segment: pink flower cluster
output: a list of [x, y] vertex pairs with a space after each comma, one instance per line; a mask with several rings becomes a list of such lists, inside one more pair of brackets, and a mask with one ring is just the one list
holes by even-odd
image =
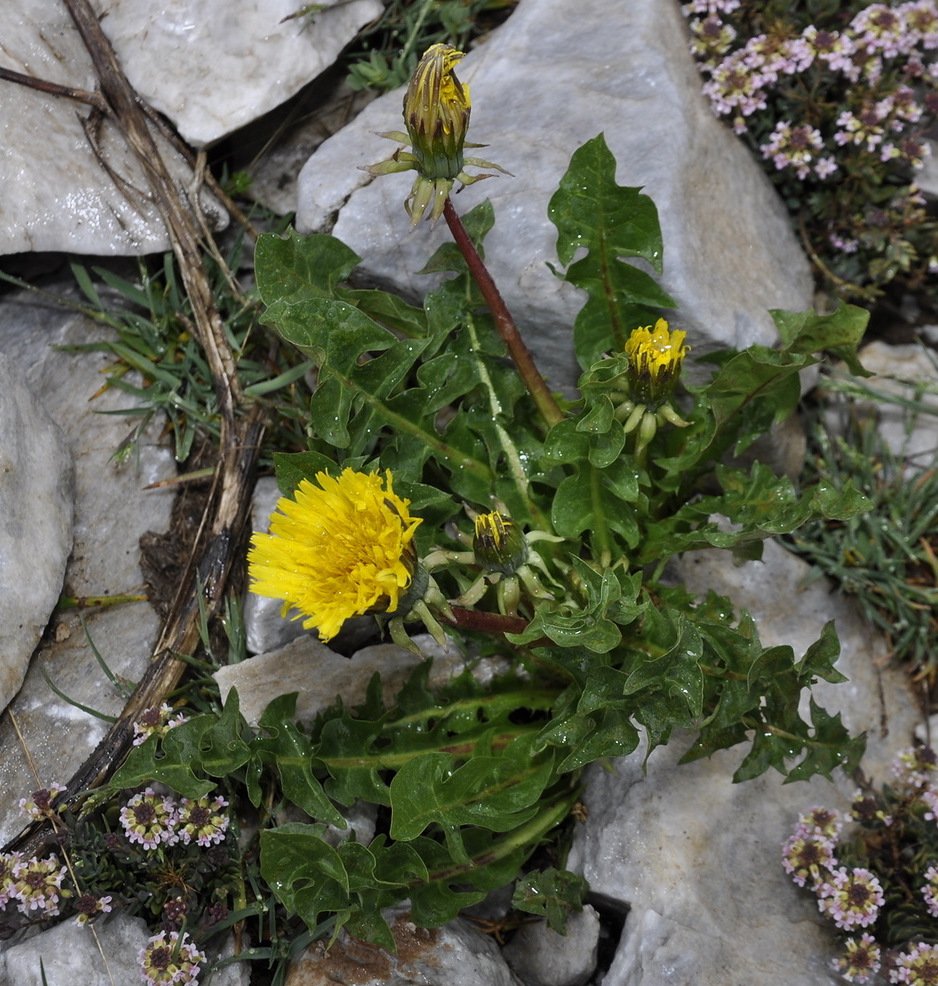
[[147, 787], [144, 791], [133, 796], [120, 813], [119, 818], [128, 840], [152, 851], [161, 845], [171, 846], [181, 842], [186, 845], [192, 842], [205, 847], [224, 841], [230, 818], [222, 811], [229, 803], [220, 796], [214, 798], [204, 797], [194, 800], [182, 798], [178, 802], [169, 796], [156, 793], [153, 788]]
[[141, 972], [146, 986], [163, 986], [167, 984], [197, 986], [200, 969], [206, 958], [205, 952], [200, 951], [185, 932], [163, 931], [149, 939], [147, 945], [140, 951], [139, 958]]
[[62, 883], [66, 876], [67, 870], [54, 854], [44, 858], [25, 858], [19, 853], [2, 853], [0, 857], [0, 910], [14, 901], [20, 913], [31, 917], [46, 918], [58, 915], [60, 899], [70, 895], [69, 891], [63, 890]]
[[[887, 870], [882, 877], [866, 866], [843, 866], [837, 857], [843, 821], [839, 812], [816, 807], [800, 817], [782, 851], [782, 865], [798, 886], [810, 888], [815, 894], [820, 912], [828, 917], [846, 934], [844, 950], [831, 966], [849, 982], [866, 983], [883, 967], [892, 983], [913, 986], [938, 986], [938, 945], [909, 941], [905, 951], [882, 948], [871, 932], [886, 905], [886, 892], [882, 883], [890, 878]], [[903, 813], [899, 824], [903, 831], [909, 823], [904, 813], [910, 813], [913, 818], [938, 824], [938, 756], [928, 747], [916, 747], [901, 751], [890, 766], [896, 782], [890, 789], [893, 802], [859, 790], [854, 795], [849, 818], [879, 833], [895, 825], [890, 807]], [[917, 878], [924, 912], [938, 919], [938, 861]]]
[[[759, 34], [733, 50], [739, 32], [725, 17], [736, 11], [740, 4], [703, 0], [683, 4], [691, 34], [691, 46], [707, 79], [702, 88], [717, 116], [729, 117], [737, 134], [748, 130], [748, 118], [768, 107], [769, 92], [787, 77], [799, 76], [818, 63], [832, 76], [854, 85], [836, 119], [824, 120], [820, 116], [810, 124], [782, 119], [760, 150], [778, 169], [791, 168], [802, 181], [811, 174], [822, 180], [837, 171], [837, 149], [854, 147], [878, 154], [882, 162], [896, 161], [921, 168], [927, 144], [909, 130], [923, 117], [922, 99], [926, 101], [933, 93], [921, 91], [938, 85], [938, 63], [926, 55], [938, 48], [938, 0], [911, 0], [893, 7], [877, 2], [862, 9], [842, 31], [825, 30], [809, 25], [797, 36]], [[894, 67], [906, 80], [893, 91], [875, 91], [888, 65]]]

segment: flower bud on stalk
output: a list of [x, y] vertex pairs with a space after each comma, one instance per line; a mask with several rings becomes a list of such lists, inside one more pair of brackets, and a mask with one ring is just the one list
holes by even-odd
[[437, 44], [427, 49], [414, 72], [404, 96], [403, 113], [407, 132], [392, 131], [379, 135], [411, 146], [411, 151], [399, 148], [389, 160], [362, 169], [375, 176], [411, 170], [419, 173], [404, 204], [414, 226], [429, 211], [428, 219], [440, 218], [455, 181], [467, 186], [492, 174], [470, 176], [463, 170], [466, 164], [484, 168], [493, 168], [507, 174], [500, 166], [483, 160], [464, 156], [464, 146], [484, 146], [465, 142], [472, 107], [469, 88], [457, 79], [454, 69], [465, 54], [449, 45]]
[[639, 462], [643, 461], [648, 446], [653, 439], [659, 426], [667, 422], [678, 427], [686, 427], [689, 423], [680, 417], [670, 403], [670, 398], [678, 382], [684, 359], [689, 349], [684, 343], [686, 332], [679, 330], [670, 331], [666, 320], [658, 319], [652, 332], [651, 326], [635, 328], [624, 346], [629, 365], [624, 375], [630, 398], [618, 406], [616, 413], [618, 420], [622, 421], [625, 434], [636, 434], [634, 453]]

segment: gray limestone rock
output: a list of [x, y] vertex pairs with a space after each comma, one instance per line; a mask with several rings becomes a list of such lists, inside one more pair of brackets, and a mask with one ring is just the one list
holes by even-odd
[[21, 369], [0, 352], [0, 627], [0, 712], [6, 707], [22, 684], [29, 661], [59, 597], [72, 544], [73, 478], [71, 452], [61, 431], [23, 381]]
[[95, 923], [93, 933], [89, 927], [78, 926], [73, 922], [63, 922], [38, 935], [8, 949], [5, 953], [8, 983], [13, 986], [44, 986], [43, 973], [47, 986], [71, 986], [78, 981], [84, 986], [111, 986], [115, 983], [134, 983], [141, 980], [137, 954], [146, 944], [148, 932], [142, 919], [117, 912], [110, 921]]
[[[790, 228], [782, 203], [745, 147], [713, 115], [700, 91], [700, 80], [688, 50], [685, 24], [675, 0], [579, 0], [574, 17], [567, 0], [522, 0], [513, 16], [465, 58], [457, 74], [472, 90], [473, 116], [468, 139], [487, 144], [479, 154], [514, 173], [474, 184], [458, 194], [454, 202], [461, 213], [488, 197], [493, 203], [497, 223], [486, 239], [486, 260], [507, 303], [550, 381], [557, 386], [576, 382], [570, 327], [584, 297], [554, 275], [556, 231], [547, 218], [547, 206], [576, 148], [602, 131], [617, 160], [619, 184], [644, 187], [659, 209], [664, 241], [664, 275], [660, 282], [678, 303], [671, 324], [687, 331], [696, 356], [714, 348], [773, 342], [776, 333], [767, 308], [807, 309], [812, 301], [812, 281], [808, 264]], [[402, 205], [414, 176], [408, 172], [374, 179], [357, 168], [389, 157], [395, 146], [374, 133], [401, 129], [400, 91], [370, 104], [359, 117], [318, 149], [299, 175], [297, 225], [301, 231], [330, 230], [364, 258], [360, 272], [366, 280], [393, 285], [411, 295], [423, 294], [431, 282], [418, 272], [448, 234], [444, 226], [409, 231]]]
[[[938, 359], [922, 345], [911, 344], [891, 345], [876, 339], [861, 350], [860, 359], [864, 367], [875, 375], [862, 381], [853, 381], [878, 393], [889, 395], [893, 400], [860, 399], [851, 403], [849, 413], [875, 418], [879, 432], [894, 455], [905, 459], [910, 470], [916, 471], [930, 466], [938, 455]], [[838, 402], [836, 396], [825, 418], [831, 427], [836, 428]], [[835, 370], [835, 379], [847, 380], [849, 375], [845, 367], [839, 366]], [[914, 418], [902, 401], [910, 402], [917, 407]]]
[[292, 16], [310, 5], [296, 0], [274, 0], [233, 6], [220, 0], [188, 0], [184, 3], [154, 5], [133, 0], [111, 0], [101, 25], [124, 62], [129, 81], [143, 98], [173, 121], [184, 140], [195, 146], [210, 144], [278, 106], [330, 66], [360, 28], [381, 14], [381, 0], [326, 0], [305, 16]]
[[[378, 644], [361, 649], [349, 659], [338, 654], [312, 636], [307, 634], [278, 649], [220, 669], [213, 674], [224, 700], [232, 687], [237, 687], [241, 712], [250, 725], [255, 726], [268, 703], [282, 694], [298, 692], [296, 715], [299, 721], [307, 723], [341, 696], [347, 708], [364, 703], [368, 682], [376, 671], [381, 674], [385, 701], [389, 701], [423, 658], [394, 644]], [[431, 687], [440, 685], [464, 667], [463, 659], [455, 648], [441, 651], [428, 635], [418, 635], [413, 639], [425, 655], [435, 657], [429, 680]], [[488, 664], [479, 662], [482, 666], [477, 673], [485, 674]]]
[[[694, 983], [722, 984], [745, 982], [749, 986], [832, 986], [839, 981], [828, 965], [837, 952], [831, 926], [821, 919], [814, 901], [796, 887], [780, 866], [781, 846], [800, 814], [819, 804], [843, 810], [855, 785], [842, 776], [834, 786], [821, 778], [785, 786], [774, 772], [735, 786], [730, 779], [743, 754], [733, 749], [682, 766], [676, 763], [689, 742], [676, 735], [668, 746], [654, 751], [643, 774], [644, 749], [613, 762], [610, 769], [588, 768], [584, 797], [587, 821], [576, 829], [568, 867], [585, 875], [593, 890], [629, 906], [622, 939], [603, 986], [661, 986]], [[914, 704], [902, 676], [874, 663], [885, 651], [885, 642], [870, 634], [854, 607], [822, 581], [802, 587], [809, 566], [770, 541], [763, 560], [733, 567], [723, 551], [689, 553], [681, 562], [681, 573], [689, 589], [700, 595], [712, 588], [754, 615], [763, 645], [791, 644], [799, 657], [829, 619], [835, 618], [843, 649], [838, 664], [850, 683], [817, 686], [816, 699], [831, 713], [840, 711], [851, 732], [868, 731], [869, 749], [863, 768], [881, 782], [894, 753], [909, 744], [916, 717]]]
[[[146, 945], [150, 934], [143, 920], [119, 911], [106, 920], [96, 922], [93, 927], [80, 926], [71, 921], [61, 923], [8, 949], [0, 958], [6, 960], [6, 979], [0, 964], [0, 986], [72, 986], [78, 982], [83, 986], [111, 986], [143, 982], [139, 961], [139, 953]], [[212, 986], [248, 986], [250, 978], [250, 965], [236, 962], [212, 975]]]
[[[107, 354], [67, 352], [55, 347], [87, 343], [100, 338], [105, 330], [82, 316], [36, 302], [31, 295], [16, 293], [0, 302], [0, 348], [14, 364], [21, 380], [61, 429], [75, 462], [74, 511], [74, 546], [65, 577], [64, 594], [71, 596], [101, 596], [142, 593], [145, 588], [140, 568], [139, 538], [146, 532], [167, 530], [173, 494], [144, 487], [176, 474], [172, 453], [159, 439], [160, 422], [155, 422], [142, 439], [139, 456], [120, 466], [111, 458], [134, 426], [127, 418], [110, 413], [133, 403], [129, 396], [112, 389], [91, 400], [103, 381], [101, 370], [108, 364]], [[99, 741], [108, 724], [54, 694], [44, 675], [74, 701], [108, 715], [120, 714], [125, 697], [107, 679], [92, 651], [92, 642], [114, 674], [131, 683], [138, 679], [147, 665], [160, 623], [156, 612], [144, 601], [60, 614], [32, 662], [21, 689], [11, 706], [43, 786], [67, 780]], [[0, 789], [10, 795], [0, 800], [0, 845], [23, 827], [16, 801], [36, 789], [36, 783], [8, 715], [0, 719]], [[28, 578], [22, 564], [11, 577]]]
[[[303, 6], [290, 0], [233, 6], [218, 0], [153, 5], [135, 0], [117, 0], [102, 5], [102, 27], [112, 42], [128, 78], [145, 100], [175, 123], [184, 138], [197, 145], [213, 142], [281, 103], [328, 67], [358, 29], [381, 12], [380, 0], [331, 1], [311, 19], [285, 19]], [[53, 250], [110, 255], [135, 254], [168, 249], [163, 223], [149, 198], [145, 174], [109, 121], [95, 118], [87, 105], [0, 80], [0, 141], [6, 150], [0, 162], [0, 181], [6, 191], [0, 217], [0, 253]], [[6, 68], [43, 80], [89, 92], [97, 88], [93, 66], [65, 7], [59, 0], [14, 0], [5, 17], [0, 59]], [[164, 137], [156, 137], [175, 180], [187, 191], [193, 184], [193, 170]], [[227, 220], [218, 204], [203, 196], [202, 204], [217, 227]], [[109, 175], [98, 158], [95, 146], [116, 177]]]
[[479, 932], [466, 920], [458, 919], [440, 928], [418, 929], [410, 920], [407, 911], [398, 911], [395, 915], [385, 914], [392, 928], [397, 948], [394, 955], [380, 948], [343, 935], [327, 950], [318, 941], [290, 966], [284, 986], [332, 986], [336, 983], [354, 983], [358, 986], [426, 986], [432, 984], [451, 986], [522, 986], [509, 969], [493, 939]]
[[562, 935], [550, 928], [544, 920], [524, 924], [504, 949], [503, 954], [510, 967], [526, 986], [584, 986], [596, 970], [600, 925], [599, 915], [593, 907], [585, 905], [581, 911], [571, 914], [567, 919], [566, 933]]

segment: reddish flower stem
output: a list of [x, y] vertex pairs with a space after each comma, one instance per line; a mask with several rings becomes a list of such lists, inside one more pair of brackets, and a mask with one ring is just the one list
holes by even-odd
[[556, 425], [564, 416], [536, 365], [489, 272], [469, 236], [449, 197], [444, 204], [444, 216], [455, 241], [466, 261], [472, 275], [478, 285], [493, 316], [498, 333], [506, 344], [513, 362], [526, 387], [548, 426]]

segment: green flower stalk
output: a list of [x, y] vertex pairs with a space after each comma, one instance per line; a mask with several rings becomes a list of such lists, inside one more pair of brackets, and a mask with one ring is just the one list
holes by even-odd
[[482, 145], [466, 143], [471, 107], [469, 88], [457, 79], [454, 69], [465, 54], [449, 45], [437, 44], [426, 50], [413, 75], [404, 96], [403, 113], [407, 132], [393, 131], [379, 135], [410, 146], [412, 150], [399, 149], [386, 161], [363, 168], [375, 176], [415, 169], [417, 175], [404, 207], [415, 226], [424, 216], [435, 221], [441, 216], [455, 181], [464, 186], [494, 175], [489, 174], [469, 175], [464, 170], [465, 165], [483, 168], [492, 168], [507, 174], [499, 165], [464, 155], [464, 146], [477, 147]]

